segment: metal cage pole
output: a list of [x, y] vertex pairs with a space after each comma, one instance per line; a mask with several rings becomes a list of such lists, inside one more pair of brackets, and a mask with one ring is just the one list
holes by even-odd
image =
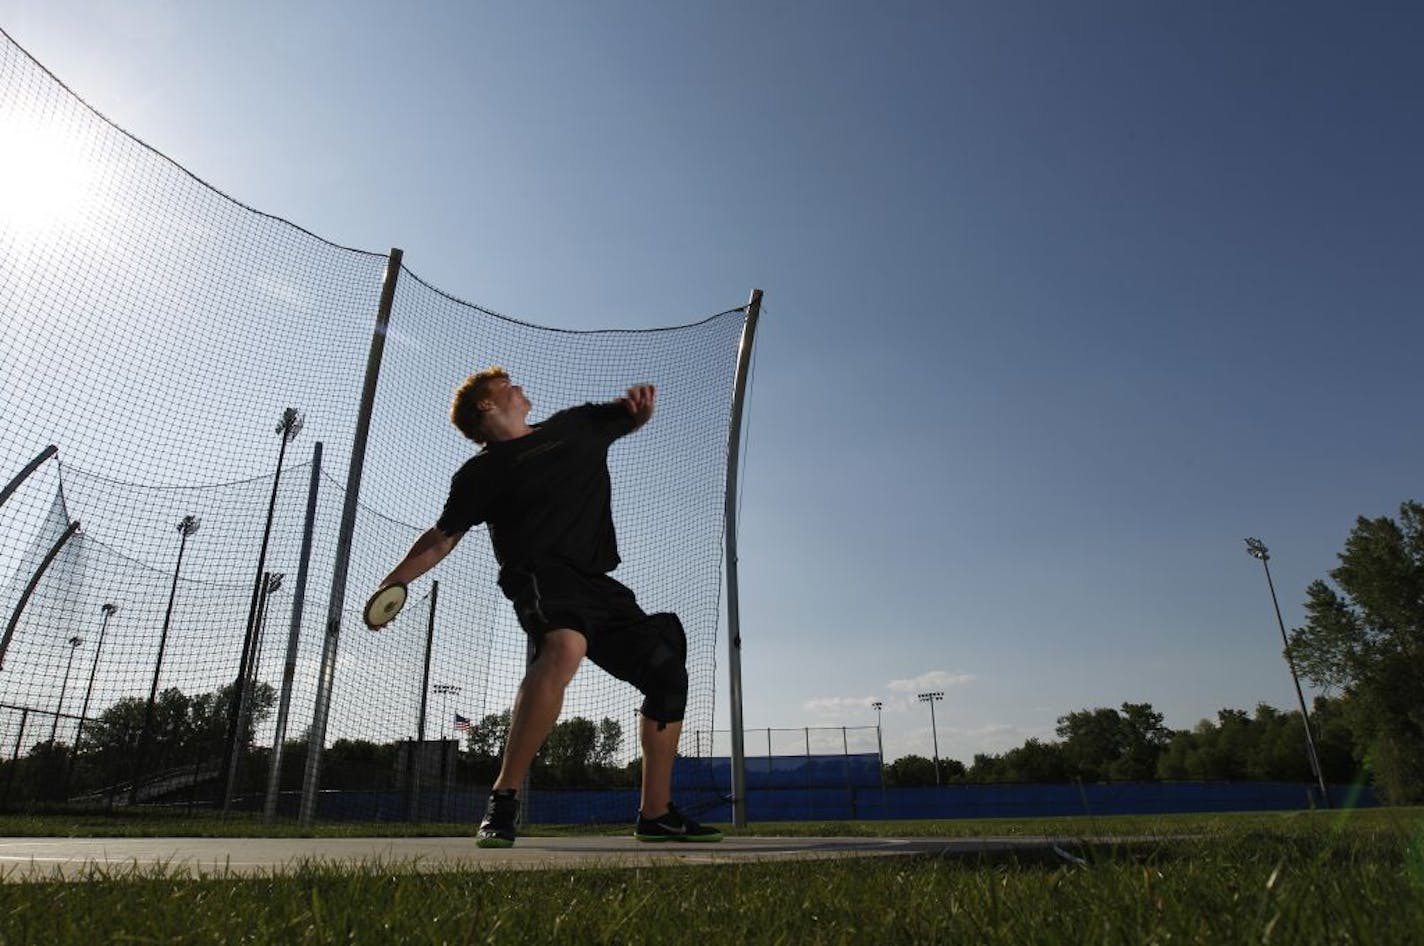
[[69, 540], [80, 530], [80, 522], [76, 520], [70, 522], [67, 528], [55, 542], [44, 557], [23, 591], [12, 613], [3, 635], [0, 639], [0, 669], [3, 669], [3, 664], [12, 638], [27, 604], [50, 566]]
[[421, 786], [421, 768], [424, 757], [424, 748], [427, 719], [430, 672], [439, 588], [439, 581], [432, 581], [429, 603], [426, 638], [419, 703], [416, 740], [411, 745], [407, 760], [407, 821], [419, 821], [419, 801]]
[[301, 824], [310, 824], [315, 813], [322, 753], [326, 736], [349, 566], [370, 425], [386, 336], [403, 256], [403, 250], [394, 247], [389, 254], [368, 358], [350, 459], [329, 598], [324, 641], [303, 783], [300, 817]]
[[305, 596], [320, 482], [323, 445], [319, 440], [314, 446], [304, 526], [289, 626], [289, 634], [284, 666], [264, 810], [264, 820], [270, 823], [275, 819], [280, 791], [280, 777], [286, 730], [297, 661]]
[[747, 307], [747, 316], [741, 339], [733, 395], [728, 443], [728, 458], [724, 513], [727, 585], [728, 661], [732, 765], [732, 802], [734, 826], [740, 828], [747, 825], [746, 782], [743, 717], [743, 703], [737, 541], [737, 486], [744, 408], [754, 337], [759, 318], [763, 292], [753, 288]]

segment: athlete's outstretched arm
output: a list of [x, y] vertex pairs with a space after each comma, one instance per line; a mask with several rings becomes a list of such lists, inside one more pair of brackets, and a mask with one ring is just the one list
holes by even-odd
[[653, 413], [656, 396], [656, 388], [650, 384], [639, 384], [629, 388], [626, 394], [618, 399], [617, 403], [622, 404], [634, 418], [634, 429], [641, 427], [650, 419]]
[[426, 573], [447, 556], [459, 542], [465, 533], [461, 532], [452, 536], [445, 533], [437, 527], [432, 527], [422, 534], [415, 542], [404, 558], [381, 582], [381, 588], [398, 582], [408, 584]]

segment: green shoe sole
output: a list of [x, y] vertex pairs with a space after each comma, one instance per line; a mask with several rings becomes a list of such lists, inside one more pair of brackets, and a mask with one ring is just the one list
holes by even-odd
[[693, 836], [665, 835], [648, 835], [635, 833], [634, 838], [639, 841], [651, 843], [658, 843], [671, 841], [682, 843], [713, 843], [722, 841], [723, 837], [720, 833], [715, 835]]
[[479, 836], [476, 841], [477, 848], [512, 848], [515, 842], [511, 839], [507, 839], [494, 836]]

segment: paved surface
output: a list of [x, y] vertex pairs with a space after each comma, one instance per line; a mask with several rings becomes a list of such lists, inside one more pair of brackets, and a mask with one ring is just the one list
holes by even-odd
[[305, 866], [378, 866], [383, 870], [411, 872], [463, 869], [490, 870], [706, 864], [920, 854], [962, 856], [1025, 853], [1053, 857], [1055, 839], [995, 838], [924, 839], [840, 838], [729, 838], [719, 843], [641, 843], [630, 838], [608, 837], [521, 838], [513, 849], [483, 850], [469, 837], [449, 838], [281, 838], [0, 838], [0, 877], [4, 880], [84, 879], [96, 875], [119, 876], [136, 870], [149, 875], [158, 869], [195, 876], [261, 875], [298, 870]]

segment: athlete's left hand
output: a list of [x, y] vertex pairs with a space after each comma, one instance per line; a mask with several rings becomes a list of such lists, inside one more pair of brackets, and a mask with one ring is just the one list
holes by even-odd
[[617, 400], [629, 411], [634, 418], [637, 426], [641, 426], [649, 420], [653, 413], [656, 394], [655, 386], [649, 384], [641, 384], [630, 387], [625, 395]]

